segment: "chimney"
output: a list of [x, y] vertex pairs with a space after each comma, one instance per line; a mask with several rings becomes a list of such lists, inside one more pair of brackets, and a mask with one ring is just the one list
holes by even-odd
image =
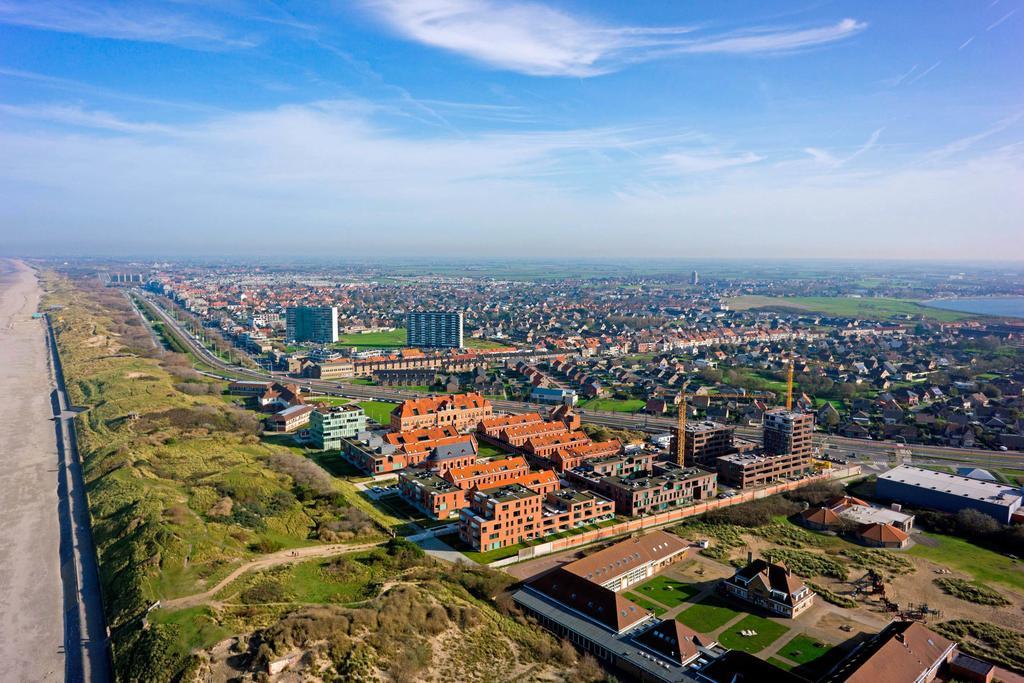
[[748, 555], [747, 560], [748, 564], [752, 563], [752, 551], [748, 549]]

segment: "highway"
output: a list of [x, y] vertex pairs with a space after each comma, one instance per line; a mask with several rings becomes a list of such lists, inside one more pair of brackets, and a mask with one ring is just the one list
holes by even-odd
[[[277, 380], [297, 383], [307, 390], [335, 396], [367, 400], [400, 401], [424, 396], [422, 392], [306, 378], [292, 378], [283, 373], [244, 369], [225, 362], [207, 349], [146, 293], [135, 291], [150, 303], [164, 322], [172, 328], [188, 345], [193, 354], [207, 364], [226, 373], [225, 379], [242, 378], [260, 381]], [[1024, 469], [1024, 453], [910, 444], [915, 463], [941, 466], [970, 465], [988, 468]], [[875, 463], [878, 468], [890, 467], [894, 449], [901, 444], [848, 438], [832, 435], [816, 434], [815, 439], [823, 453], [846, 458], [865, 464]], [[651, 433], [668, 432], [675, 428], [676, 419], [636, 413], [614, 413], [580, 408], [576, 410], [586, 422], [613, 428], [639, 430]], [[551, 406], [509, 400], [491, 400], [497, 412], [522, 413], [547, 409]], [[737, 426], [736, 436], [760, 442], [762, 430], [754, 426]]]

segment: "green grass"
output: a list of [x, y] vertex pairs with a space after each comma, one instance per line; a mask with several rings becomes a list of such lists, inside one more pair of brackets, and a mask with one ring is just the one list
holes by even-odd
[[368, 417], [384, 427], [390, 425], [390, 414], [397, 404], [379, 401], [368, 400], [366, 401], [361, 401], [357, 403], [364, 411]]
[[922, 317], [947, 322], [971, 318], [971, 314], [928, 307], [914, 300], [889, 298], [807, 297], [773, 297], [748, 295], [731, 298], [728, 303], [735, 310], [746, 310], [756, 308], [801, 310], [839, 317], [849, 317], [886, 320], [905, 315]]
[[678, 621], [701, 633], [707, 634], [716, 631], [734, 618], [740, 613], [730, 607], [714, 595], [711, 595], [690, 607], [685, 609], [675, 617]]
[[398, 348], [406, 346], [406, 331], [403, 327], [392, 331], [384, 332], [373, 332], [362, 334], [358, 333], [339, 335], [338, 346], [364, 348]]
[[501, 348], [505, 348], [509, 346], [500, 342], [483, 339], [473, 338], [465, 338], [464, 342], [467, 349], [479, 349], [483, 350]]
[[800, 665], [807, 664], [820, 658], [831, 650], [832, 646], [803, 634], [799, 634], [778, 650], [777, 654]]
[[171, 625], [175, 627], [177, 637], [172, 646], [175, 654], [182, 657], [188, 654], [195, 648], [207, 648], [229, 636], [230, 632], [217, 623], [210, 608], [205, 605], [176, 611], [155, 610], [149, 614], [149, 621], [153, 624]]
[[493, 458], [504, 457], [514, 455], [510, 452], [490, 444], [480, 442], [479, 447], [478, 456], [481, 458]]
[[641, 585], [634, 590], [670, 608], [682, 603], [700, 592], [700, 588], [691, 584], [685, 583], [663, 576], [658, 576]]
[[935, 545], [919, 542], [906, 552], [912, 555], [930, 560], [938, 564], [970, 574], [976, 581], [982, 584], [998, 583], [1015, 590], [1024, 592], [1024, 565], [1001, 554], [971, 543], [960, 538], [927, 532], [922, 532], [923, 537]]
[[656, 603], [641, 596], [635, 593], [625, 593], [627, 598], [639, 606], [652, 612], [657, 616], [660, 617], [667, 612], [666, 608], [661, 606]]
[[643, 408], [645, 404], [644, 400], [636, 399], [590, 399], [579, 404], [579, 408], [610, 412], [635, 412]]
[[[789, 629], [781, 624], [752, 614], [747, 616], [721, 633], [717, 640], [724, 647], [749, 653], [759, 652], [787, 633]], [[744, 630], [752, 630], [758, 633], [753, 636], [744, 636], [739, 633]]]

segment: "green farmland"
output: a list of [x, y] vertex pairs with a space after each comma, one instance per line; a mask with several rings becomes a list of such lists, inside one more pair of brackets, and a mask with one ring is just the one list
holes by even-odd
[[932, 308], [913, 300], [888, 298], [810, 297], [771, 297], [752, 295], [731, 298], [728, 303], [735, 310], [766, 309], [804, 311], [833, 316], [887, 320], [902, 316], [922, 317], [945, 322], [960, 320], [972, 317], [971, 314]]

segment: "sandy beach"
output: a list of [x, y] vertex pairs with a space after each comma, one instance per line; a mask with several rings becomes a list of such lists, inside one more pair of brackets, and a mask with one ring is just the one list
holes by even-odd
[[0, 556], [0, 659], [3, 663], [3, 679], [15, 681], [55, 681], [64, 679], [62, 585], [60, 573], [57, 477], [58, 460], [50, 396], [52, 388], [48, 364], [43, 321], [32, 319], [41, 293], [33, 270], [19, 262], [0, 258], [0, 383], [7, 397], [5, 409], [0, 412]]

